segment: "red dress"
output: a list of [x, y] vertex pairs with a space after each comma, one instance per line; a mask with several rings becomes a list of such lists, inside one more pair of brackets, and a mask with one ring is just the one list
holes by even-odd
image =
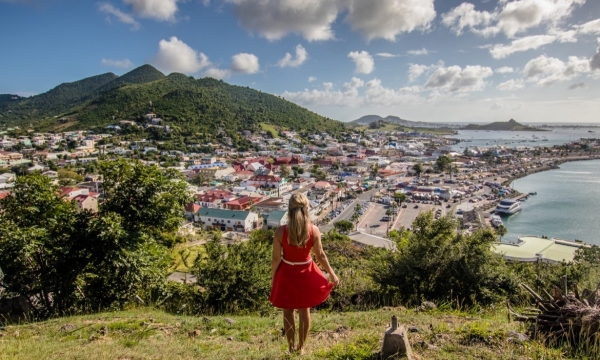
[[[276, 307], [284, 309], [298, 309], [314, 307], [322, 303], [328, 298], [333, 286], [314, 262], [311, 257], [310, 252], [314, 242], [313, 235], [313, 228], [311, 225], [310, 238], [304, 247], [293, 246], [288, 243], [287, 232], [287, 226], [284, 226], [284, 231], [282, 240], [283, 254], [283, 258], [274, 276], [270, 298], [270, 302]], [[284, 262], [301, 263], [309, 261], [307, 264], [291, 264]]]

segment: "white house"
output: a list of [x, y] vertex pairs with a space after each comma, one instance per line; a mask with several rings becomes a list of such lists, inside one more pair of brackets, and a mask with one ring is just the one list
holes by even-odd
[[256, 229], [262, 228], [262, 219], [255, 213], [247, 211], [241, 211], [220, 209], [208, 208], [201, 208], [194, 216], [194, 221], [202, 224], [202, 229], [207, 230], [236, 231], [241, 232], [250, 232]]

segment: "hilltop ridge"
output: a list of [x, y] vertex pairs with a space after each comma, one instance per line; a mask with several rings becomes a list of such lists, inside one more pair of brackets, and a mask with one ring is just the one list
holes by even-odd
[[104, 127], [120, 120], [143, 120], [146, 113], [155, 113], [168, 124], [184, 134], [201, 133], [214, 133], [215, 129], [221, 127], [227, 134], [236, 134], [245, 129], [259, 129], [261, 123], [273, 125], [277, 128], [309, 132], [320, 131], [338, 132], [344, 129], [344, 124], [317, 114], [280, 97], [245, 87], [233, 85], [208, 77], [198, 79], [178, 73], [172, 73], [166, 76], [150, 65], [143, 65], [119, 77], [111, 73], [91, 77], [72, 83], [62, 84], [46, 93], [26, 98], [9, 95], [0, 95], [0, 124], [17, 125], [25, 121], [28, 126], [44, 131], [57, 129], [66, 130], [88, 129]]
[[508, 120], [510, 121], [504, 122], [495, 122], [486, 125], [470, 124], [462, 128], [462, 130], [483, 130], [506, 131], [544, 131], [544, 130], [537, 128], [521, 124], [513, 119]]

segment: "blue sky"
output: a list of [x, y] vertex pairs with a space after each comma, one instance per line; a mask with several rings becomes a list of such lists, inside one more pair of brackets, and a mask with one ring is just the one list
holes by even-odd
[[474, 0], [464, 2], [451, 0], [109, 0], [102, 1], [62, 0], [0, 0], [0, 29], [2, 33], [0, 63], [0, 92], [27, 95], [42, 93], [59, 84], [106, 72], [121, 74], [148, 62], [167, 74], [176, 71], [199, 77], [209, 76], [279, 95], [328, 117], [348, 122], [366, 114], [393, 115], [407, 119], [435, 122], [472, 122], [505, 121], [511, 118], [524, 122], [600, 122], [600, 0]]

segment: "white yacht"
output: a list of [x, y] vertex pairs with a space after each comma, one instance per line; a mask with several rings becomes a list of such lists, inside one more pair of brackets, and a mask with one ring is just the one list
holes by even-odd
[[522, 208], [521, 203], [518, 201], [514, 199], [504, 199], [499, 203], [495, 209], [495, 214], [502, 214], [509, 215], [514, 214], [521, 210]]
[[503, 223], [500, 217], [500, 216], [491, 214], [490, 219], [491, 224], [495, 227], [498, 227], [502, 225], [503, 225]]

